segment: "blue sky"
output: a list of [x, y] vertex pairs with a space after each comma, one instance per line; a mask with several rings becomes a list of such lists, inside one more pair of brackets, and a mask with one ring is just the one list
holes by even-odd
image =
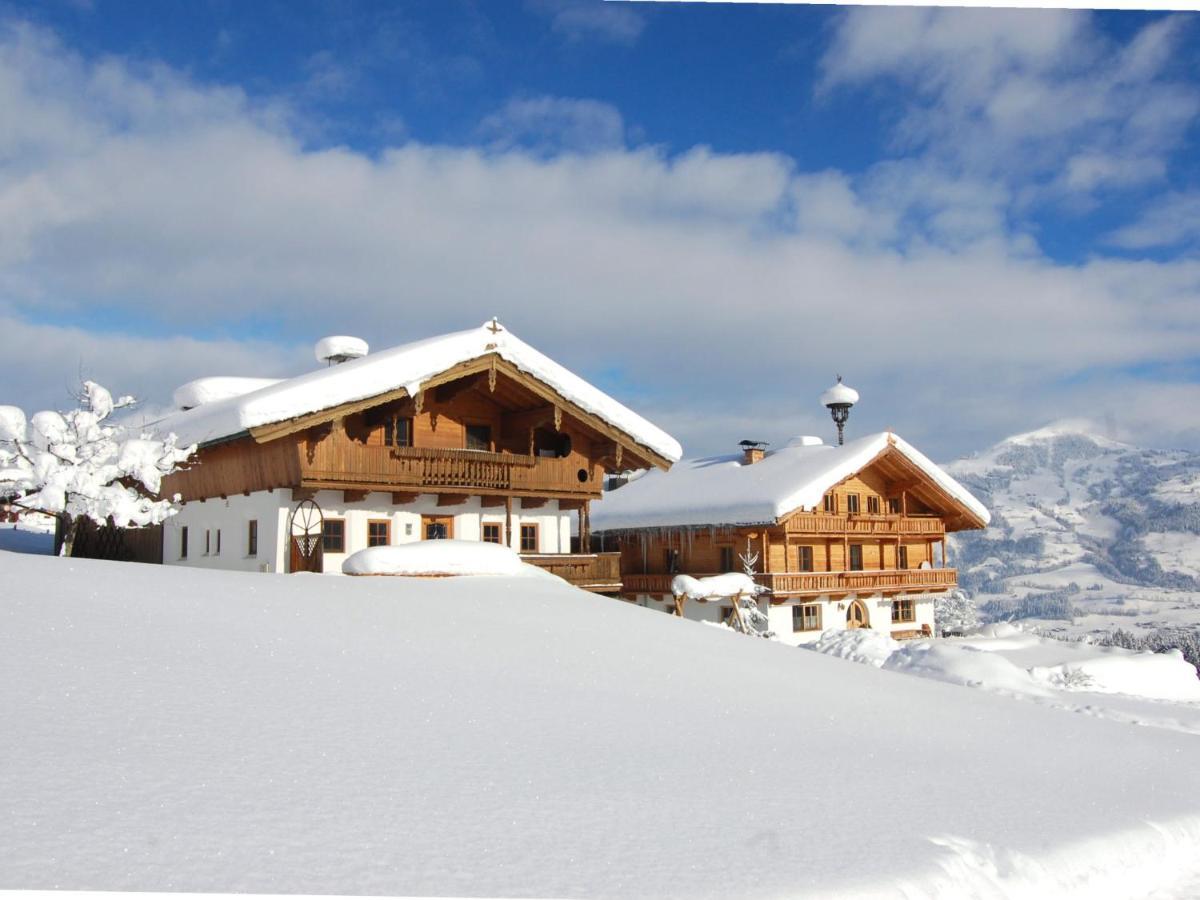
[[353, 332], [382, 347], [500, 315], [516, 332], [676, 433], [690, 452], [720, 451], [742, 437], [829, 431], [815, 398], [839, 370], [865, 397], [850, 428], [893, 427], [943, 459], [1067, 416], [1114, 423], [1119, 437], [1200, 448], [1200, 309], [1197, 16], [1180, 14], [602, 3], [585, 0], [407, 3], [140, 3], [97, 1], [0, 5], [0, 323], [17, 349], [0, 366], [0, 399], [26, 406], [59, 405], [80, 370], [165, 406], [173, 385], [204, 374], [286, 374], [308, 366], [311, 343], [324, 333]]

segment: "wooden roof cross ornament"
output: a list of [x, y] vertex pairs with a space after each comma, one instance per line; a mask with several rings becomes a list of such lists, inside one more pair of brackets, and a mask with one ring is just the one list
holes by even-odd
[[493, 316], [491, 323], [487, 327], [492, 334], [496, 334], [503, 330], [498, 322], [497, 317]]

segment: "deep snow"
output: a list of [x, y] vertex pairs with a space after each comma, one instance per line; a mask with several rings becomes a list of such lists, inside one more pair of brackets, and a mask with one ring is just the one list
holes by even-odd
[[421, 580], [239, 574], [0, 553], [0, 806], [0, 888], [26, 888], [557, 896], [671, 895], [1094, 896], [1180, 895], [1200, 867], [1200, 743], [1190, 735], [1102, 720], [755, 640], [575, 590], [551, 579], [484, 577]]

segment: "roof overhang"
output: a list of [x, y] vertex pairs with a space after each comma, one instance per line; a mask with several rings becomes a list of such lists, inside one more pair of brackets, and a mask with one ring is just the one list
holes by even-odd
[[[632, 468], [654, 466], [665, 470], [671, 468], [672, 460], [636, 440], [626, 432], [614, 426], [600, 416], [585, 410], [563, 396], [551, 386], [506, 360], [493, 350], [471, 359], [466, 360], [422, 382], [419, 394], [460, 379], [485, 372], [493, 372], [518, 382], [532, 393], [611, 440], [633, 457], [632, 462], [644, 462], [646, 466], [631, 466]], [[266, 443], [382, 404], [409, 397], [409, 392], [402, 386], [361, 399], [338, 405], [304, 415], [249, 429], [249, 433], [257, 443]]]

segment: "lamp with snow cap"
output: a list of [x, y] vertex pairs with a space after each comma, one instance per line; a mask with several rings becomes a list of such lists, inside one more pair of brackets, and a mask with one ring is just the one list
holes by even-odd
[[859, 399], [859, 393], [843, 383], [839, 373], [836, 384], [822, 394], [820, 399], [821, 403], [829, 409], [834, 422], [837, 428], [839, 446], [844, 445], [844, 426], [848, 418], [850, 409]]

